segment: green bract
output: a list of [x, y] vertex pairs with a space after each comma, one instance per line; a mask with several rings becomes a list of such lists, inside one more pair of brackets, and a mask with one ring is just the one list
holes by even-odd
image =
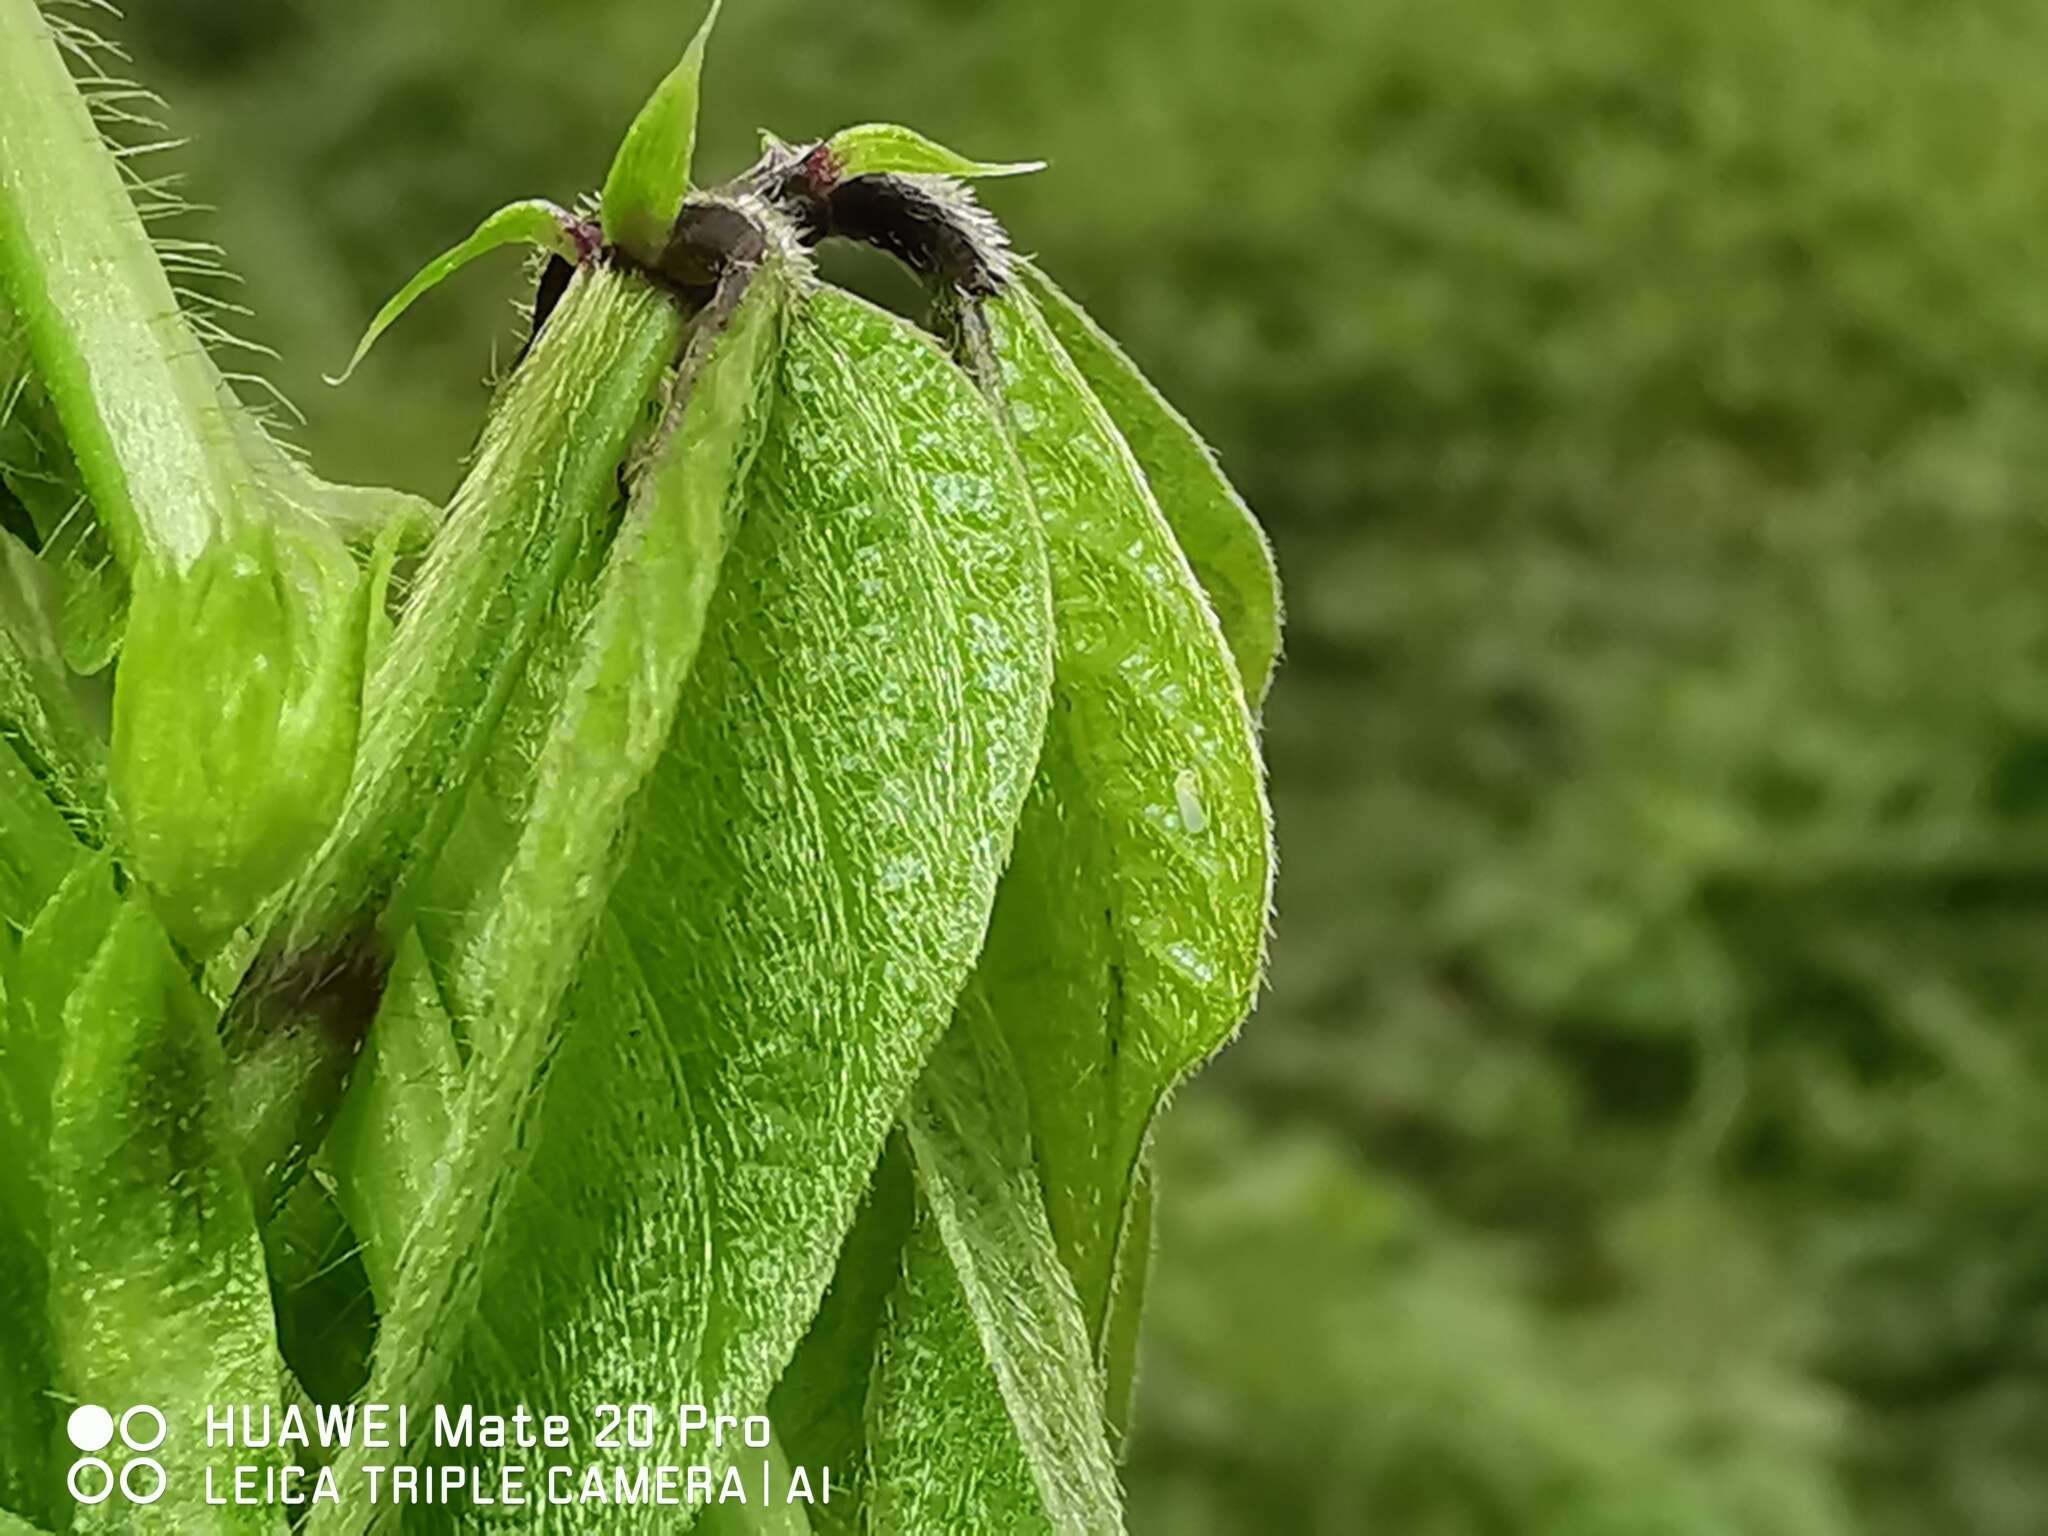
[[[531, 335], [447, 508], [319, 480], [232, 395], [151, 244], [59, 50], [96, 55], [25, 0], [0, 0], [0, 386], [0, 1158], [0, 1445], [0, 1530], [129, 1530], [132, 1512], [70, 1500], [63, 1404], [152, 1402], [173, 1421], [172, 1486], [147, 1529], [277, 1531], [277, 1511], [201, 1504], [208, 1405], [523, 1403], [592, 1432], [606, 1403], [772, 1415], [770, 1444], [693, 1453], [750, 1485], [832, 1481], [832, 1503], [709, 1513], [702, 1529], [775, 1533], [1123, 1530], [1117, 1470], [1151, 1238], [1147, 1137], [1165, 1096], [1239, 1027], [1258, 984], [1273, 864], [1254, 717], [1278, 648], [1278, 597], [1265, 540], [1189, 426], [1049, 278], [1011, 261], [1000, 229], [955, 179], [1031, 169], [969, 162], [906, 128], [868, 124], [690, 190], [705, 24], [626, 134], [591, 223], [543, 202], [513, 204], [426, 268], [377, 315], [349, 367], [427, 290], [483, 251], [523, 241], [552, 255]], [[870, 240], [931, 279], [955, 354], [905, 321], [816, 282], [805, 241]], [[325, 1462], [342, 1494], [305, 1512], [314, 1536], [396, 1525], [363, 1491], [374, 1451], [357, 1444]], [[696, 1512], [646, 1504], [547, 1507], [532, 1529], [673, 1529]], [[400, 1454], [434, 1477], [496, 1473], [499, 1456], [415, 1439]], [[405, 1510], [408, 1531], [498, 1524], [458, 1499]]]

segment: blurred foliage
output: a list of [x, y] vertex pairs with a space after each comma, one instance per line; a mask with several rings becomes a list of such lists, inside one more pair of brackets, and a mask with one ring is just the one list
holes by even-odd
[[[1133, 1505], [1142, 1532], [1713, 1533], [2020, 1536], [2048, 1520], [2048, 1207], [2032, 1170], [2048, 1140], [2048, 438], [2046, 96], [2037, 88], [2048, 14], [2019, 0], [1034, 0], [871, 0], [859, 7], [753, 0], [732, 8], [712, 54], [702, 166], [736, 169], [762, 125], [792, 136], [895, 117], [978, 156], [1047, 156], [1051, 172], [988, 193], [1015, 231], [1203, 425], [1274, 532], [1290, 587], [1291, 653], [1268, 717], [1285, 856], [1272, 997], [1243, 1042], [1172, 1118]], [[130, 27], [198, 143], [190, 160], [326, 472], [449, 484], [519, 274], [434, 299], [345, 395], [318, 388], [374, 304], [425, 256], [512, 195], [577, 193], [696, 14], [655, 0], [146, 1]]]

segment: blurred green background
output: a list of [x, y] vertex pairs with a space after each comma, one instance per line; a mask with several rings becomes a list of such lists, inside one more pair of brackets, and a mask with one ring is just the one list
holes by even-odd
[[[1289, 654], [1266, 723], [1285, 853], [1270, 998], [1239, 1043], [1165, 1126], [1163, 1238], [1130, 1479], [1136, 1532], [1612, 1536], [2009, 1536], [2048, 1530], [2048, 1033], [2048, 283], [2048, 13], [2032, 0], [886, 0], [733, 0], [713, 50], [702, 168], [738, 169], [763, 125], [793, 137], [894, 117], [979, 156], [1047, 156], [1049, 174], [991, 190], [992, 205], [1205, 429], [1273, 533], [1290, 592]], [[445, 492], [486, 402], [481, 380], [512, 338], [517, 263], [435, 296], [344, 393], [320, 386], [380, 297], [498, 202], [591, 185], [629, 114], [697, 21], [696, 6], [648, 0], [135, 0], [127, 34], [197, 144], [184, 158], [234, 264], [323, 470]]]

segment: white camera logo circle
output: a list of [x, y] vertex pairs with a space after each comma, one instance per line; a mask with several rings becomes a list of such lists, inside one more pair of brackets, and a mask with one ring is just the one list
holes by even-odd
[[167, 1488], [167, 1472], [160, 1462], [144, 1454], [126, 1460], [117, 1475], [110, 1463], [96, 1454], [113, 1443], [117, 1430], [123, 1447], [130, 1453], [147, 1453], [163, 1445], [168, 1427], [162, 1411], [148, 1404], [128, 1408], [117, 1421], [109, 1410], [97, 1404], [82, 1404], [73, 1410], [66, 1422], [67, 1437], [82, 1454], [67, 1473], [67, 1489], [78, 1503], [95, 1506], [109, 1499], [117, 1486], [129, 1504], [152, 1505], [162, 1498]]

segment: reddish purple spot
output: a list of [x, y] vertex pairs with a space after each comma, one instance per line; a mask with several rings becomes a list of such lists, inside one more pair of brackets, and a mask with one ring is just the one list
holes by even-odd
[[566, 231], [571, 237], [577, 252], [578, 264], [589, 261], [598, 255], [603, 248], [604, 240], [601, 225], [594, 219], [571, 219], [568, 224]]
[[821, 198], [826, 197], [839, 182], [843, 173], [842, 163], [827, 141], [820, 141], [804, 156], [799, 168], [810, 194]]

